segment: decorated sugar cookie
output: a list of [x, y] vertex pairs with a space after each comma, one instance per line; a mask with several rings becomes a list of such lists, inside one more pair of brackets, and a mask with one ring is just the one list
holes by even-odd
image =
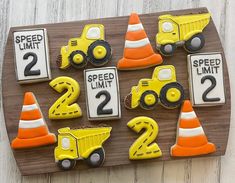
[[171, 56], [174, 52], [178, 45], [179, 46], [184, 45], [185, 50], [189, 52], [196, 52], [202, 48], [204, 48], [203, 47], [205, 43], [205, 39], [202, 33], [204, 29], [208, 24], [210, 20], [210, 15], [209, 13], [206, 13], [202, 14], [186, 15], [178, 16], [168, 15], [163, 15], [159, 16], [158, 28], [158, 32], [156, 36], [156, 43], [157, 47], [163, 55], [167, 56]]
[[212, 143], [208, 142], [207, 138], [204, 132], [199, 120], [194, 111], [189, 100], [185, 100], [182, 106], [181, 111], [179, 118], [177, 129], [176, 143], [171, 148], [171, 156], [182, 157], [190, 156], [194, 156], [212, 153], [216, 151], [216, 146]]
[[143, 116], [139, 117], [137, 117], [131, 120], [127, 123], [127, 126], [134, 131], [138, 133], [142, 130], [145, 129], [145, 131], [131, 146], [129, 150], [129, 159], [134, 160], [147, 159], [156, 158], [162, 156], [162, 154], [161, 150], [155, 141], [156, 138], [158, 133], [158, 126], [156, 122], [151, 118]]
[[50, 80], [51, 78], [50, 64], [49, 57], [49, 51], [48, 44], [47, 33], [46, 29], [40, 28], [35, 28], [33, 29], [17, 30], [13, 32], [13, 36], [15, 56], [15, 68], [17, 80], [20, 84], [25, 83], [42, 82], [40, 81]]
[[24, 98], [24, 100], [22, 110], [20, 117], [18, 132], [18, 134], [16, 138], [12, 141], [11, 146], [14, 149], [20, 149], [37, 147], [46, 145], [53, 144], [57, 141], [56, 136], [52, 133], [49, 132], [48, 128], [41, 112], [40, 108], [34, 95], [32, 92], [26, 92]]
[[121, 116], [121, 112], [119, 86], [118, 76], [116, 67], [102, 67], [104, 68], [88, 69], [84, 71], [84, 76], [86, 88], [86, 95], [87, 111], [87, 115], [89, 120], [101, 120], [119, 119]]
[[89, 166], [94, 167], [98, 167], [102, 165], [105, 159], [105, 152], [102, 144], [110, 137], [110, 133], [112, 129], [111, 127], [100, 127], [90, 128], [72, 129], [72, 130], [69, 127], [58, 129], [59, 134], [58, 137], [58, 146], [55, 148], [54, 153], [55, 160], [58, 164], [60, 168], [64, 170], [68, 170], [74, 167], [77, 159], [83, 159]]
[[224, 79], [223, 76], [223, 58], [221, 53], [200, 53], [198, 54], [194, 54], [188, 55], [188, 63], [190, 94], [190, 99], [194, 107], [195, 106], [210, 106], [226, 104], [225, 103]]
[[176, 81], [176, 77], [175, 68], [173, 65], [166, 65], [162, 66], [159, 66], [155, 68], [153, 73], [152, 75], [152, 79], [141, 79], [138, 84], [137, 86], [133, 86], [131, 90], [131, 93], [125, 97], [124, 103], [126, 108], [131, 109], [137, 108], [139, 106], [143, 108], [144, 109], [152, 109], [160, 102], [162, 106], [166, 107], [167, 108], [175, 108], [180, 106], [184, 98], [184, 91], [182, 85]]
[[111, 59], [112, 53], [111, 47], [107, 41], [105, 41], [105, 35], [104, 26], [101, 24], [87, 24], [84, 28], [80, 38], [71, 38], [69, 41], [67, 46], [62, 46], [61, 49], [61, 54], [59, 55], [57, 60], [57, 64], [60, 69], [65, 69], [69, 67], [71, 65], [76, 68], [81, 68], [85, 67], [88, 61], [93, 65], [96, 66], [102, 66], [104, 65]]
[[76, 118], [82, 116], [82, 112], [81, 109], [77, 103], [75, 103], [80, 93], [80, 87], [77, 81], [69, 77], [63, 76], [56, 78], [49, 83], [50, 86], [55, 90], [60, 93], [61, 93], [65, 90], [67, 90], [67, 92], [60, 97], [60, 98], [56, 100], [49, 110], [49, 118], [52, 119], [67, 119]]
[[125, 44], [124, 49], [123, 58], [118, 61], [117, 68], [120, 70], [133, 70], [146, 68], [161, 64], [163, 60], [160, 54], [156, 54], [153, 50], [142, 24], [139, 19], [138, 14], [134, 13], [133, 12], [130, 16], [126, 35], [125, 39]]

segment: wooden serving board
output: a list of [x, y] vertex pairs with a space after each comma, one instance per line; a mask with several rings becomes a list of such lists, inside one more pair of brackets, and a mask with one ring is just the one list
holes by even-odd
[[[124, 97], [131, 91], [131, 86], [136, 85], [141, 78], [151, 78], [153, 68], [136, 71], [118, 71], [119, 76], [121, 103], [122, 117], [120, 120], [116, 120], [93, 122], [89, 122], [86, 115], [85, 90], [84, 84], [83, 71], [72, 68], [68, 70], [64, 71], [59, 70], [56, 64], [56, 60], [57, 56], [60, 52], [60, 47], [67, 44], [69, 38], [75, 37], [79, 37], [85, 24], [92, 23], [100, 23], [105, 26], [106, 34], [106, 39], [111, 45], [113, 49], [113, 54], [112, 61], [106, 66], [116, 66], [118, 60], [122, 57], [126, 31], [129, 17], [120, 17], [92, 20], [72, 22], [11, 28], [9, 34], [5, 51], [5, 57], [3, 65], [3, 74], [2, 78], [3, 88], [3, 101], [5, 120], [8, 135], [10, 141], [17, 136], [19, 118], [21, 111], [24, 92], [28, 91], [32, 91], [36, 96], [49, 128], [51, 132], [57, 133], [58, 129], [64, 127], [78, 128], [84, 125], [96, 125], [104, 123], [113, 127], [110, 139], [105, 142], [104, 146], [106, 153], [106, 159], [103, 167], [157, 161], [162, 161], [174, 159], [170, 155], [170, 147], [175, 143], [177, 122], [180, 109], [168, 110], [158, 105], [156, 109], [147, 111], [141, 109], [129, 110], [125, 109], [123, 103]], [[60, 76], [70, 76], [79, 82], [81, 89], [81, 93], [77, 102], [81, 107], [84, 114], [82, 118], [54, 121], [48, 119], [48, 109], [61, 95], [53, 90], [48, 84], [50, 82], [45, 82], [33, 84], [19, 85], [16, 81], [14, 66], [13, 40], [12, 33], [14, 30], [28, 28], [46, 28], [48, 32], [52, 78]], [[219, 156], [225, 154], [229, 131], [231, 106], [229, 81], [228, 72], [221, 43], [212, 19], [204, 31], [204, 35], [206, 39], [206, 43], [201, 52], [223, 52], [225, 89], [226, 93], [226, 104], [221, 106], [195, 108], [195, 111], [200, 119], [205, 132], [210, 142], [213, 142], [217, 146], [217, 151], [207, 156]], [[128, 158], [128, 151], [130, 146], [139, 135], [129, 129], [126, 125], [129, 120], [139, 115], [145, 115], [151, 117], [157, 121], [159, 126], [159, 133], [157, 138], [157, 142], [163, 152], [163, 156], [159, 158], [150, 160], [130, 161]], [[14, 155], [22, 175], [26, 175], [55, 172], [60, 171], [54, 161], [54, 157], [53, 153], [56, 145], [52, 145], [26, 150], [13, 150]], [[176, 67], [177, 79], [184, 87], [185, 91], [185, 98], [189, 99], [189, 93], [187, 63], [187, 54], [183, 48], [178, 48], [173, 57], [164, 58], [164, 64], [172, 64]], [[155, 36], [157, 32], [157, 20], [159, 15], [170, 13], [174, 15], [207, 12], [208, 11], [204, 8], [139, 15], [153, 47], [155, 47]], [[78, 161], [75, 169], [85, 169], [89, 167], [82, 161]], [[86, 68], [92, 68], [90, 65]]]

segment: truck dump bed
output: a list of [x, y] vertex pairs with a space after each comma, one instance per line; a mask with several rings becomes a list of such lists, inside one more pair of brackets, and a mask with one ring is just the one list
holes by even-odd
[[209, 13], [204, 13], [206, 14], [202, 14], [188, 15], [176, 16], [172, 16], [172, 18], [170, 18], [178, 24], [181, 25], [190, 23], [194, 22], [207, 21], [205, 22], [209, 23], [210, 15]]
[[176, 23], [178, 24], [179, 28], [179, 32], [180, 40], [185, 40], [186, 37], [190, 37], [187, 35], [190, 34], [192, 32], [198, 31], [197, 30], [201, 32], [206, 26], [209, 23], [210, 19], [210, 15], [209, 13], [205, 13], [205, 14], [186, 15], [179, 16], [165, 15], [159, 17], [159, 19], [163, 20], [166, 19], [170, 19]]

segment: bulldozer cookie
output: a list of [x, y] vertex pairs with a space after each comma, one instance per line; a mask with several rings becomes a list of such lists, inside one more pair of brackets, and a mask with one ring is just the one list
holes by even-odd
[[81, 109], [77, 103], [75, 103], [80, 93], [80, 87], [77, 81], [69, 77], [64, 76], [60, 76], [51, 81], [49, 84], [53, 89], [60, 93], [61, 93], [65, 90], [67, 90], [60, 98], [56, 100], [49, 110], [49, 118], [52, 119], [67, 119], [76, 118], [82, 116], [82, 112]]
[[130, 16], [129, 22], [126, 35], [125, 45], [124, 49], [123, 58], [118, 61], [117, 68], [120, 70], [133, 70], [146, 68], [161, 64], [163, 60], [160, 54], [156, 54], [153, 50], [142, 24], [139, 19], [138, 14], [134, 13], [133, 12]]
[[24, 100], [22, 110], [20, 117], [18, 132], [18, 134], [16, 138], [12, 141], [11, 146], [14, 149], [20, 149], [37, 147], [56, 143], [56, 136], [52, 133], [50, 133], [44, 119], [39, 106], [35, 97], [33, 93], [31, 92], [26, 92], [24, 98]]
[[71, 38], [69, 41], [67, 46], [62, 46], [61, 50], [61, 54], [58, 56], [57, 60], [57, 64], [60, 69], [65, 69], [69, 67], [71, 65], [76, 68], [82, 68], [86, 66], [88, 61], [93, 65], [96, 66], [102, 66], [104, 65], [111, 59], [112, 53], [111, 47], [107, 41], [105, 41], [105, 35], [104, 26], [101, 24], [89, 24], [84, 27], [84, 29], [82, 35], [78, 38]]
[[205, 43], [205, 39], [202, 33], [204, 28], [207, 26], [210, 20], [210, 15], [209, 13], [206, 13], [202, 14], [187, 15], [177, 16], [173, 16], [168, 14], [159, 16], [158, 28], [158, 32], [156, 36], [156, 42], [157, 48], [161, 53], [162, 54], [166, 56], [171, 56], [174, 52], [178, 45], [179, 46], [185, 45], [184, 46], [185, 50], [188, 52], [196, 52], [202, 48], [204, 48], [203, 47]]
[[216, 148], [214, 144], [209, 142], [208, 141], [200, 122], [195, 113], [189, 100], [185, 100], [182, 106], [177, 127], [177, 131], [176, 142], [171, 148], [171, 156], [180, 157], [196, 156], [206, 154], [212, 153], [216, 151]]
[[138, 133], [144, 129], [145, 129], [145, 131], [131, 146], [129, 150], [129, 159], [134, 160], [147, 159], [156, 158], [162, 156], [162, 154], [161, 150], [155, 141], [156, 138], [158, 133], [158, 126], [156, 122], [156, 121], [151, 118], [143, 116], [142, 116], [134, 118], [127, 123], [127, 126], [137, 133]]
[[102, 165], [105, 159], [105, 152], [102, 144], [110, 137], [110, 133], [112, 129], [111, 127], [102, 127], [90, 128], [72, 129], [72, 130], [68, 127], [64, 128], [58, 130], [59, 135], [58, 136], [58, 146], [55, 148], [54, 153], [55, 160], [58, 164], [61, 169], [66, 170], [72, 169], [76, 165], [76, 160], [81, 159], [85, 160], [88, 165], [92, 167], [98, 167]]
[[188, 55], [188, 69], [189, 77], [190, 95], [190, 99], [194, 107], [195, 106], [210, 106], [221, 105], [225, 104], [225, 91], [224, 87], [223, 66], [223, 58], [221, 53], [215, 52], [213, 53], [202, 53], [192, 54]]
[[126, 108], [131, 109], [137, 108], [139, 106], [144, 109], [148, 109], [146, 110], [152, 109], [160, 102], [162, 106], [170, 109], [172, 108], [176, 108], [180, 106], [184, 99], [184, 90], [182, 85], [176, 81], [176, 76], [175, 67], [172, 65], [165, 65], [163, 66], [159, 66], [155, 68], [153, 73], [152, 75], [152, 79], [141, 79], [138, 84], [137, 86], [133, 86], [131, 90], [131, 93], [125, 97], [124, 102]]

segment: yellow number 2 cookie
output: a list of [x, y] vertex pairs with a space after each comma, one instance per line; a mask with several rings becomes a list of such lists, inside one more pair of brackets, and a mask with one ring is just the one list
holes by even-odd
[[62, 76], [56, 78], [49, 83], [50, 86], [55, 90], [60, 93], [61, 93], [65, 90], [67, 90], [67, 92], [58, 99], [55, 102], [50, 108], [49, 111], [49, 118], [52, 119], [65, 119], [76, 118], [82, 116], [82, 112], [81, 109], [77, 103], [74, 103], [77, 99], [80, 93], [80, 87], [77, 81], [69, 77]]
[[138, 117], [134, 118], [127, 123], [127, 126], [133, 130], [134, 131], [138, 133], [143, 129], [147, 129], [146, 130], [131, 146], [129, 150], [129, 159], [133, 160], [146, 159], [156, 158], [162, 156], [162, 154], [161, 150], [157, 144], [157, 143], [153, 141], [156, 139], [158, 132], [158, 126], [156, 122], [156, 121], [151, 118], [143, 116]]

